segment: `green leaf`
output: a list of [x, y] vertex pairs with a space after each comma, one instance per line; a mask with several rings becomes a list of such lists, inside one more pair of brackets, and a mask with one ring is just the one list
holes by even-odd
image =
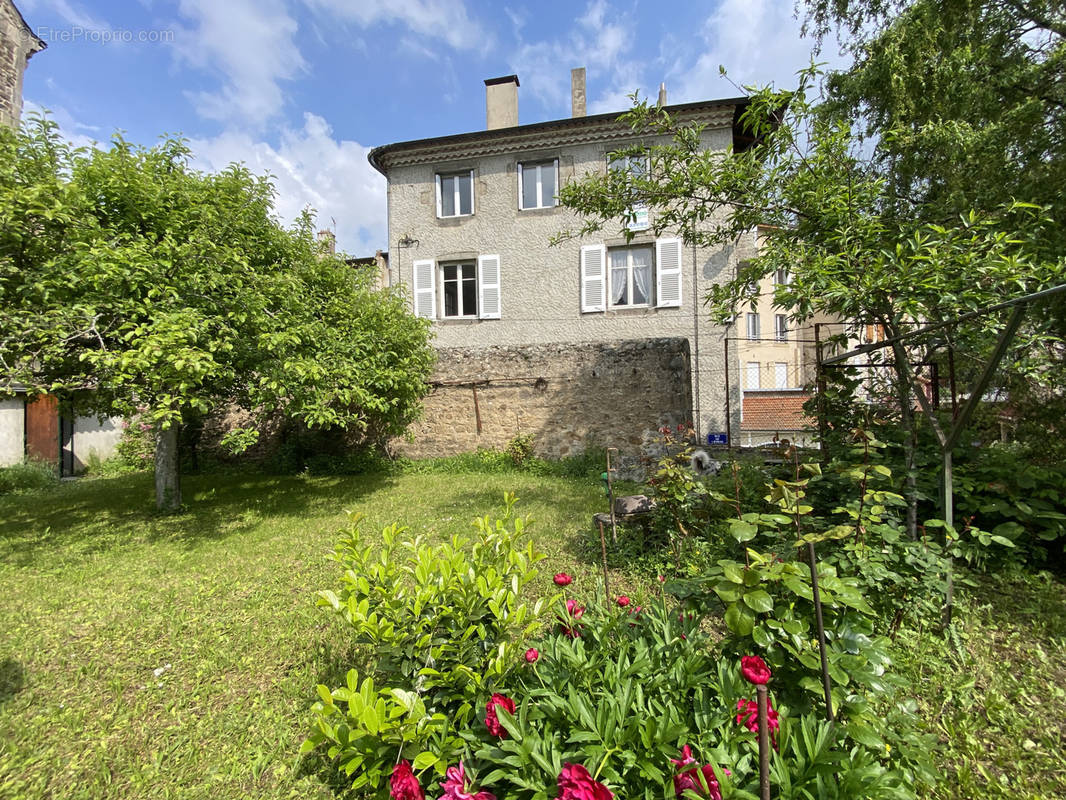
[[770, 595], [761, 589], [745, 593], [743, 597], [744, 602], [748, 607], [757, 612], [766, 613], [773, 611], [773, 601]]
[[741, 636], [746, 636], [750, 635], [754, 627], [755, 617], [752, 611], [745, 606], [739, 603], [733, 603], [727, 609], [725, 615], [725, 621], [728, 627], [735, 633]]
[[754, 538], [758, 533], [758, 529], [757, 525], [738, 519], [729, 519], [730, 532], [734, 539], [739, 543], [747, 542]]

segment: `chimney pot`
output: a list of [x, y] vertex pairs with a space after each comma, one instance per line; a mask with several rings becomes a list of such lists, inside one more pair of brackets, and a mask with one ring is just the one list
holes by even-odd
[[662, 82], [660, 85], [658, 95], [658, 100], [657, 104], [659, 107], [663, 107], [667, 105], [667, 92], [665, 82]]
[[488, 130], [518, 126], [518, 94], [519, 80], [517, 75], [509, 75], [501, 77], [488, 79], [484, 81], [486, 88], [486, 126]]
[[572, 69], [571, 74], [572, 96], [572, 117], [576, 118], [586, 116], [586, 69], [583, 67]]

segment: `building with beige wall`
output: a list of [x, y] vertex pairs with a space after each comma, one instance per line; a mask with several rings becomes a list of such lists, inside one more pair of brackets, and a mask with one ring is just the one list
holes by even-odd
[[[442, 354], [464, 349], [510, 348], [519, 360], [523, 348], [554, 344], [599, 347], [607, 343], [682, 341], [689, 389], [688, 408], [671, 407], [645, 417], [644, 428], [691, 421], [699, 435], [725, 430], [724, 328], [711, 323], [703, 300], [710, 286], [732, 278], [744, 244], [713, 249], [689, 246], [676, 234], [651, 235], [646, 210], [636, 209], [628, 238], [621, 222], [600, 234], [552, 243], [560, 232], [580, 228], [581, 218], [556, 203], [558, 187], [586, 175], [635, 166], [612, 161], [612, 152], [628, 146], [654, 143], [654, 138], [638, 139], [616, 113], [584, 116], [584, 70], [573, 71], [573, 116], [565, 119], [518, 126], [518, 77], [510, 76], [486, 81], [487, 130], [381, 146], [370, 152], [370, 161], [387, 179], [389, 231], [387, 283], [407, 287], [415, 313], [432, 320], [435, 343]], [[737, 120], [746, 100], [732, 99], [666, 106], [681, 124], [700, 123], [705, 147], [725, 151], [738, 141]], [[647, 372], [633, 368], [628, 378], [598, 392], [595, 383], [585, 384], [587, 415], [609, 417], [652, 390]], [[442, 450], [497, 444], [514, 430], [487, 435], [481, 419], [476, 437], [459, 437], [462, 446], [442, 443]], [[612, 433], [601, 429], [591, 441], [585, 434], [596, 426], [580, 423], [571, 434], [571, 452], [588, 443], [610, 446]], [[451, 385], [490, 385], [495, 375], [470, 373], [464, 382], [448, 365]], [[532, 380], [565, 380], [563, 372], [528, 376]], [[632, 429], [615, 431], [614, 441], [633, 440]], [[540, 360], [540, 373], [553, 371]]]

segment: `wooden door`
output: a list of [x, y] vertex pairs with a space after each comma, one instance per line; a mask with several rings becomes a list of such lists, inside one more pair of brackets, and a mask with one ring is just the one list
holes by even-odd
[[27, 401], [25, 421], [26, 457], [58, 465], [60, 453], [58, 399], [51, 395], [38, 395], [34, 399]]

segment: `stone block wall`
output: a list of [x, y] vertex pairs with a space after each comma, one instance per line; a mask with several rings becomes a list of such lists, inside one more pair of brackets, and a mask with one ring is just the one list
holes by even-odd
[[15, 126], [19, 124], [22, 108], [22, 98], [23, 76], [29, 57], [44, 48], [44, 44], [31, 33], [11, 0], [0, 0], [0, 124]]
[[482, 448], [502, 449], [518, 434], [533, 434], [536, 454], [554, 459], [579, 454], [589, 447], [618, 447], [623, 455], [637, 456], [661, 425], [675, 426], [692, 418], [689, 344], [683, 337], [588, 343], [568, 343], [439, 349], [432, 392], [426, 399], [423, 419], [411, 427], [412, 441], [396, 440], [394, 449], [413, 458], [450, 455]]

